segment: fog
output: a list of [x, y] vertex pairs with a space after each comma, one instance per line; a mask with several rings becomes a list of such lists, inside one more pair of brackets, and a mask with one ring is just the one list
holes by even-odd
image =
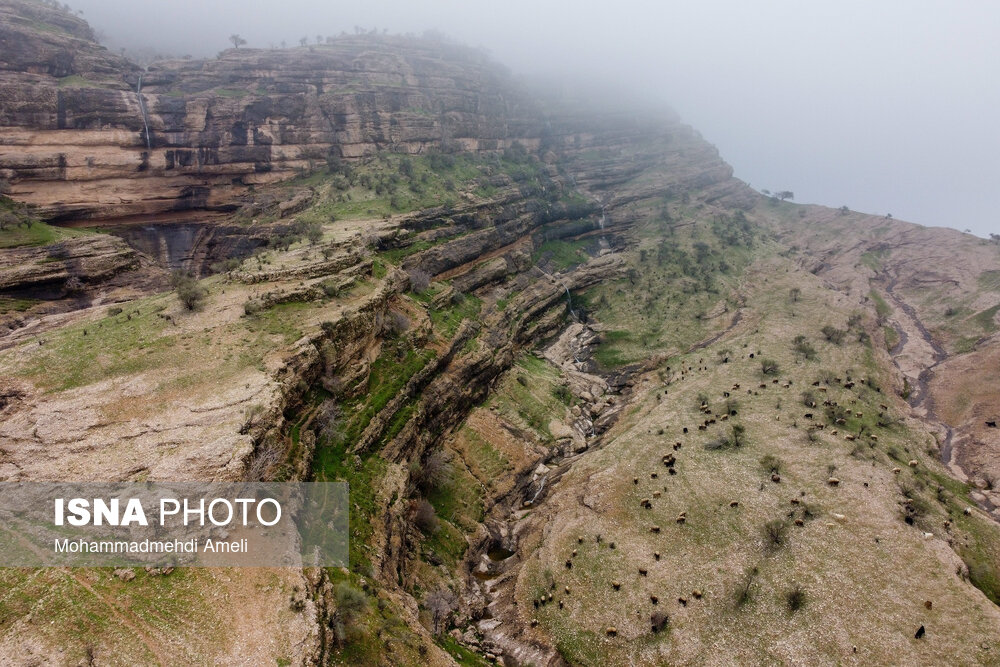
[[459, 41], [484, 48], [516, 74], [614, 82], [656, 101], [665, 101], [718, 148], [739, 177], [757, 188], [794, 191], [796, 200], [885, 214], [923, 224], [968, 229], [982, 236], [1000, 231], [1000, 139], [995, 112], [1000, 108], [1000, 38], [1000, 2], [889, 0], [766, 1], [724, 0], [673, 3], [519, 0], [486, 3], [467, 0], [369, 0], [351, 3], [292, 0], [74, 0], [72, 7], [81, 10], [110, 46], [154, 50], [173, 55], [211, 56], [228, 46], [228, 35], [240, 33], [252, 48], [297, 43], [301, 37], [353, 32], [355, 25], [398, 33], [439, 30]]

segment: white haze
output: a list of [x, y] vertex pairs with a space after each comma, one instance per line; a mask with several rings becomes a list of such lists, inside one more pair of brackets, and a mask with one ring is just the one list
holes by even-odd
[[468, 45], [484, 47], [517, 74], [622, 84], [656, 101], [666, 101], [717, 147], [739, 176], [757, 188], [792, 190], [798, 200], [892, 215], [924, 224], [969, 229], [982, 236], [1000, 231], [1000, 135], [995, 114], [1000, 107], [1000, 3], [966, 0], [840, 0], [792, 1], [703, 0], [682, 2], [510, 0], [368, 0], [348, 3], [296, 0], [74, 0], [73, 9], [81, 9], [110, 45], [153, 49], [172, 55], [210, 56], [229, 46], [227, 36], [237, 32], [258, 48], [355, 30], [355, 25], [403, 34], [437, 29]]

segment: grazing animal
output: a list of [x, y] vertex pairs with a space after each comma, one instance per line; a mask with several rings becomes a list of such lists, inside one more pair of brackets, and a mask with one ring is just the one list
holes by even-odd
[[652, 495], [653, 495], [653, 498], [658, 498], [661, 496], [661, 492], [659, 491], [654, 491]]
[[640, 506], [646, 509], [652, 509], [652, 505], [650, 500], [648, 499], [642, 499], [640, 502]]
[[813, 413], [805, 413], [804, 416], [804, 418], [808, 419], [812, 419], [813, 417]]
[[676, 442], [673, 446], [674, 451], [676, 451], [682, 448], [682, 443], [680, 442]]
[[900, 474], [901, 470], [899, 467], [894, 467], [892, 470], [893, 474]]
[[617, 630], [616, 628], [612, 626], [607, 628], [606, 633], [609, 637], [616, 637], [617, 635]]
[[800, 500], [797, 498], [791, 498], [790, 501], [791, 504], [796, 505], [800, 504]]
[[884, 404], [880, 404], [879, 406], [881, 410], [886, 411], [888, 411], [889, 407], [888, 406]]
[[538, 624], [538, 620], [536, 619], [532, 619], [531, 622], [531, 627], [536, 627]]
[[738, 507], [739, 503], [739, 502], [734, 500], [729, 503], [730, 508], [734, 508]]
[[637, 485], [639, 483], [639, 479], [638, 477], [634, 477], [633, 480], [633, 484]]
[[697, 589], [692, 592], [693, 597], [696, 599], [701, 599], [703, 595], [701, 590]]
[[679, 524], [684, 524], [686, 520], [685, 516], [682, 515], [677, 517], [676, 522]]
[[915, 639], [920, 639], [924, 637], [925, 633], [925, 629], [924, 625], [921, 625], [918, 629], [914, 635]]
[[654, 595], [650, 595], [650, 600], [653, 605], [657, 605], [658, 603], [658, 597]]
[[926, 600], [928, 601], [925, 601], [924, 605], [926, 609], [931, 610], [933, 606], [933, 604], [931, 600]]
[[609, 548], [613, 550], [616, 549], [616, 543], [614, 542], [610, 542], [609, 544]]
[[638, 568], [638, 572], [640, 576], [647, 576], [647, 569], [643, 568]]
[[839, 478], [831, 477], [827, 480], [828, 485], [833, 486], [839, 486], [840, 482]]
[[650, 532], [655, 533], [659, 533], [660, 531], [660, 526], [655, 525], [650, 527]]
[[565, 594], [567, 594], [567, 595], [571, 593], [571, 590], [569, 586], [566, 586], [564, 589]]
[[575, 558], [578, 554], [578, 552], [575, 548], [572, 552], [571, 557]]
[[678, 601], [682, 606], [686, 606], [687, 604], [687, 599], [683, 597], [679, 597], [678, 600]]
[[613, 590], [620, 590], [620, 586], [621, 586], [620, 582], [616, 581], [612, 582], [612, 584]]
[[909, 467], [913, 468], [917, 467], [918, 463], [918, 461], [916, 460], [910, 460], [908, 463]]
[[657, 561], [661, 560], [660, 559], [660, 553], [658, 552], [654, 552], [654, 559]]
[[771, 476], [771, 481], [774, 483], [780, 483], [781, 479], [780, 475], [776, 474], [778, 473], [773, 473]]
[[565, 564], [566, 569], [572, 569], [572, 562], [571, 560], [567, 560], [566, 559]]
[[853, 441], [856, 439], [854, 435], [849, 434], [845, 436], [845, 440], [852, 441]]
[[985, 422], [985, 426], [992, 428], [997, 428], [997, 420], [990, 420]]
[[658, 473], [651, 473], [651, 475], [650, 475], [652, 479], [657, 479], [658, 477]]
[[672, 475], [676, 475], [677, 473], [676, 469], [672, 467], [671, 466], [668, 470], [669, 474]]
[[802, 518], [798, 518], [794, 520], [794, 525], [800, 527], [804, 526], [804, 522]]

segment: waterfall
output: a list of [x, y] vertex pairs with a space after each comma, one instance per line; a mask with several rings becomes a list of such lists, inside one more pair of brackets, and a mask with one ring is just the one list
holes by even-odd
[[142, 75], [140, 72], [137, 85], [137, 95], [144, 125], [145, 135], [145, 139], [148, 151], [151, 151], [151, 142], [148, 124], [147, 113], [145, 102], [141, 93]]
[[602, 204], [602, 214], [599, 220], [599, 223], [600, 229], [604, 230], [606, 218], [605, 208]]
[[539, 487], [536, 492], [532, 498], [529, 502], [533, 505], [534, 503], [542, 492], [544, 488], [547, 476], [542, 478]]

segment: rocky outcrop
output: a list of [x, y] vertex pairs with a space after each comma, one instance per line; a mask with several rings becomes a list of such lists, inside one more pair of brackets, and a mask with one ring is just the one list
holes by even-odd
[[0, 293], [57, 297], [68, 292], [80, 291], [89, 283], [101, 282], [123, 271], [136, 268], [140, 262], [137, 253], [120, 239], [106, 235], [94, 234], [64, 240], [45, 246], [8, 249], [2, 252], [3, 263], [0, 267]]
[[[741, 189], [713, 148], [671, 115], [642, 119], [629, 114], [579, 114], [569, 105], [557, 115], [543, 112], [503, 70], [478, 51], [426, 39], [365, 35], [339, 37], [325, 44], [278, 50], [231, 49], [210, 61], [185, 60], [156, 63], [145, 72], [93, 42], [89, 28], [77, 17], [23, 0], [5, 0], [0, 6], [0, 146], [0, 177], [12, 181], [14, 197], [36, 206], [50, 219], [130, 216], [193, 209], [235, 207], [252, 186], [283, 180], [334, 159], [355, 159], [385, 150], [417, 154], [433, 150], [493, 151], [518, 143], [540, 154], [591, 151], [588, 160], [565, 163], [576, 170], [579, 185], [607, 205], [608, 191], [658, 160], [684, 164], [669, 192], [721, 183], [720, 197]], [[631, 160], [626, 170], [614, 153], [605, 161], [591, 159], [594, 150], [619, 151], [637, 136], [665, 138], [671, 150]], [[651, 192], [632, 192], [632, 197], [650, 196]]]

